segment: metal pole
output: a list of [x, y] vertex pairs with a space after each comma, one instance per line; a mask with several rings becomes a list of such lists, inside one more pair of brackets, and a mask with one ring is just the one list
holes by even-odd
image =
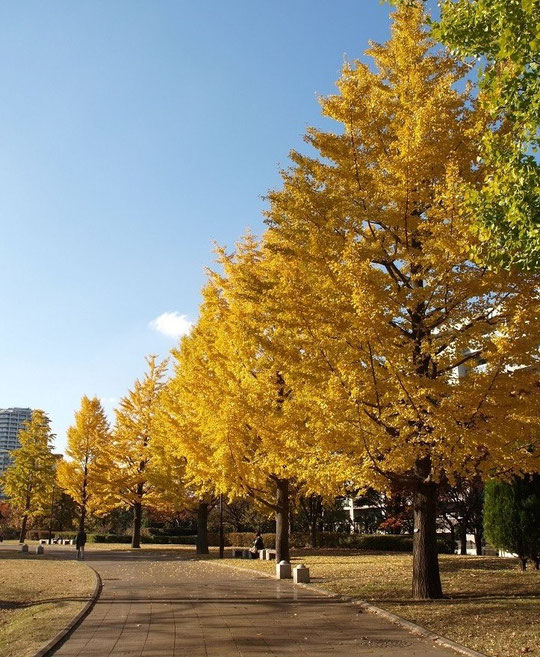
[[220, 494], [219, 503], [220, 510], [219, 531], [219, 558], [222, 559], [224, 558], [224, 539], [223, 516], [223, 494]]

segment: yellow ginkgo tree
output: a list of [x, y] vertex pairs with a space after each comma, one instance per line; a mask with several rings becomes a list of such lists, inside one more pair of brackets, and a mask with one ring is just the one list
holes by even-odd
[[260, 300], [266, 286], [262, 255], [254, 239], [248, 235], [230, 257], [220, 250], [219, 260], [223, 270], [222, 274], [211, 273], [204, 291], [199, 320], [190, 335], [183, 339], [179, 348], [173, 352], [176, 362], [168, 403], [170, 415], [176, 419], [179, 427], [176, 438], [187, 459], [187, 470], [194, 485], [207, 490], [210, 482], [214, 493], [225, 493], [229, 498], [250, 497], [275, 514], [277, 559], [289, 559], [289, 506], [291, 489], [305, 484], [304, 447], [298, 439], [299, 426], [288, 411], [287, 406], [291, 391], [281, 353], [271, 346], [282, 330], [273, 319], [258, 312], [258, 308], [264, 310]]
[[[186, 402], [188, 398], [191, 405], [196, 396], [191, 388], [187, 396], [182, 387], [188, 381], [186, 376], [175, 376], [169, 381], [164, 389], [159, 420], [160, 426], [160, 442], [164, 459], [169, 463], [177, 463], [177, 472], [181, 466], [182, 484], [182, 496], [175, 499], [176, 506], [196, 517], [197, 525], [196, 550], [197, 554], [209, 554], [208, 522], [209, 514], [217, 502], [215, 480], [212, 469], [214, 465], [207, 450], [201, 449], [202, 444], [195, 418], [194, 407]], [[173, 350], [173, 354], [178, 354], [177, 350]]]
[[116, 411], [116, 422], [114, 427], [108, 474], [108, 488], [110, 495], [116, 499], [117, 505], [133, 509], [133, 523], [132, 548], [139, 548], [141, 543], [142, 512], [145, 506], [157, 508], [164, 505], [168, 506], [171, 500], [181, 494], [181, 472], [183, 464], [169, 458], [163, 449], [163, 439], [160, 433], [161, 426], [158, 420], [162, 395], [165, 384], [167, 361], [158, 362], [154, 356], [147, 357], [148, 369], [141, 381], [137, 379], [128, 394], [122, 398]]
[[86, 515], [104, 513], [110, 510], [109, 495], [107, 489], [107, 474], [111, 442], [110, 428], [105, 412], [99, 399], [82, 396], [80, 408], [75, 414], [75, 423], [68, 428], [66, 455], [68, 459], [59, 463], [57, 475], [59, 486], [69, 494], [79, 507], [79, 531], [84, 531]]
[[17, 435], [20, 447], [11, 453], [12, 462], [3, 475], [1, 484], [3, 493], [9, 500], [12, 509], [21, 516], [20, 542], [24, 543], [26, 536], [28, 521], [44, 513], [49, 503], [56, 476], [56, 465], [59, 457], [52, 452], [52, 445], [53, 435], [51, 431], [49, 417], [41, 410], [34, 410], [30, 419], [23, 426]]
[[463, 475], [532, 471], [539, 468], [539, 283], [538, 274], [510, 270], [504, 272], [474, 263], [469, 214], [462, 197], [463, 184], [481, 184], [483, 171], [477, 167], [476, 133], [483, 120], [463, 81], [464, 69], [446, 51], [436, 49], [423, 30], [423, 12], [416, 6], [403, 6], [394, 14], [391, 39], [384, 45], [373, 44], [368, 52], [376, 69], [358, 61], [344, 67], [337, 94], [322, 100], [323, 115], [338, 122], [336, 133], [310, 129], [306, 138], [316, 154], [292, 153], [292, 166], [283, 173], [283, 189], [271, 192], [265, 248], [274, 255], [269, 262], [278, 274], [259, 300], [274, 314], [277, 325], [288, 325], [297, 356], [288, 360], [288, 380], [294, 403], [311, 410], [305, 418], [309, 436], [332, 468], [341, 460], [340, 475], [354, 485], [407, 490], [414, 498], [413, 594], [420, 598], [436, 598], [442, 595], [436, 544], [437, 498], [441, 482]]

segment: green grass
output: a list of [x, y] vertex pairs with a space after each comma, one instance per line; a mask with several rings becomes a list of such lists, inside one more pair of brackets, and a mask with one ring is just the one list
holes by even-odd
[[28, 657], [34, 654], [41, 645], [52, 638], [79, 612], [89, 599], [94, 589], [95, 579], [94, 573], [86, 566], [79, 562], [54, 560], [47, 558], [0, 551], [0, 656], [5, 657]]

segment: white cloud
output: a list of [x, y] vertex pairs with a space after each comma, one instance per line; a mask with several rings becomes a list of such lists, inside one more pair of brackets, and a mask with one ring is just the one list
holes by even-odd
[[118, 398], [114, 397], [101, 397], [100, 400], [102, 404], [107, 405], [114, 406], [119, 401]]
[[192, 322], [188, 320], [187, 315], [182, 315], [175, 311], [171, 312], [166, 312], [154, 319], [149, 324], [150, 328], [168, 337], [177, 339], [189, 333], [192, 327]]

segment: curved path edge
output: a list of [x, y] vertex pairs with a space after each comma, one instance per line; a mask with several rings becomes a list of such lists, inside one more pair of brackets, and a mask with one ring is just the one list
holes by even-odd
[[100, 575], [93, 567], [86, 564], [81, 564], [93, 571], [95, 578], [95, 584], [94, 589], [90, 598], [81, 610], [68, 622], [66, 626], [62, 629], [50, 640], [42, 645], [31, 657], [49, 657], [69, 636], [79, 625], [92, 609], [99, 597], [102, 589], [102, 581]]
[[[389, 621], [402, 627], [412, 633], [431, 640], [441, 646], [449, 648], [467, 657], [488, 657], [483, 653], [481, 653], [441, 635], [440, 635], [384, 609], [378, 607], [360, 599], [342, 595], [310, 584], [298, 583], [296, 585], [332, 598], [336, 598], [362, 607], [365, 611], [375, 614]], [[270, 578], [274, 575], [259, 570], [223, 563], [216, 559], [211, 562], [224, 567], [246, 572], [254, 572]]]

